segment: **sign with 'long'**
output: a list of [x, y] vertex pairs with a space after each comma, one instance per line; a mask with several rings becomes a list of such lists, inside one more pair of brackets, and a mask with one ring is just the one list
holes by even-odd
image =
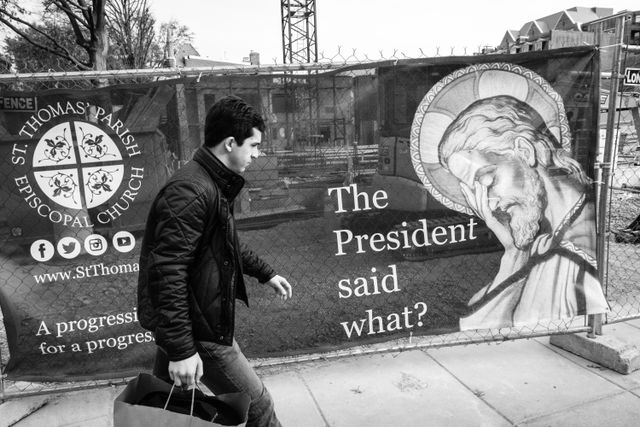
[[640, 86], [640, 68], [627, 68], [625, 69], [624, 80], [624, 84], [627, 85], [631, 85]]

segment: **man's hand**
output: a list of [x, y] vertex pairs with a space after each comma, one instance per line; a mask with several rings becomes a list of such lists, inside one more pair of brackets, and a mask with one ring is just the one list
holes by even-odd
[[169, 361], [168, 372], [170, 377], [177, 387], [188, 386], [189, 389], [193, 388], [200, 380], [203, 374], [203, 364], [198, 352], [189, 358], [178, 361]]
[[282, 276], [276, 275], [267, 282], [265, 283], [273, 288], [278, 295], [282, 301], [286, 301], [288, 299], [292, 297], [292, 288], [289, 282], [284, 278]]
[[486, 224], [490, 228], [507, 251], [516, 249], [513, 237], [509, 226], [502, 223], [496, 218], [490, 206], [487, 186], [475, 180], [473, 190], [466, 184], [461, 181], [460, 187], [465, 198], [469, 206]]
[[512, 274], [520, 269], [529, 260], [529, 254], [527, 250], [518, 249], [515, 245], [514, 239], [509, 226], [499, 221], [494, 214], [490, 206], [487, 186], [475, 180], [473, 189], [461, 181], [460, 186], [462, 191], [468, 204], [478, 217], [484, 220], [486, 224], [505, 248], [505, 252], [500, 262], [500, 268], [493, 280], [493, 282], [480, 290], [471, 298], [468, 304], [472, 305], [477, 302], [488, 292], [492, 290]]

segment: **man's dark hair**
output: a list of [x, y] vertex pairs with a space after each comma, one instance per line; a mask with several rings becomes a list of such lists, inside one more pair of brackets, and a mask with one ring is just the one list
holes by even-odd
[[265, 124], [263, 119], [257, 111], [243, 100], [236, 96], [226, 96], [215, 103], [208, 112], [205, 120], [204, 141], [204, 145], [212, 147], [218, 144], [231, 135], [236, 141], [240, 146], [246, 138], [252, 136], [254, 127], [264, 133], [265, 128]]

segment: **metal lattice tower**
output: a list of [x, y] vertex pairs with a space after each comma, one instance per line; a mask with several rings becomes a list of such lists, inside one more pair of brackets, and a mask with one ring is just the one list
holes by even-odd
[[316, 9], [315, 0], [281, 0], [282, 33], [283, 53], [283, 63], [306, 63], [317, 62], [318, 57], [317, 44], [316, 17]]

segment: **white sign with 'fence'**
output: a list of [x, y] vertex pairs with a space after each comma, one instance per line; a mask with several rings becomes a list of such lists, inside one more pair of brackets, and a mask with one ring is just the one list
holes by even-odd
[[640, 86], [640, 68], [626, 68], [625, 71], [624, 80], [624, 84], [627, 85], [633, 85]]

